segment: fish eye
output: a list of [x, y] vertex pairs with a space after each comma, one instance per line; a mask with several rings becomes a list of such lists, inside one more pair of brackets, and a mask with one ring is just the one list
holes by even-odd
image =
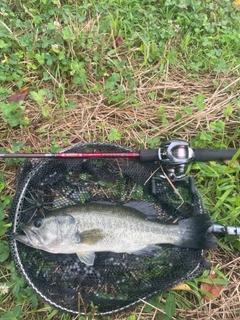
[[40, 219], [38, 219], [34, 221], [33, 224], [36, 228], [40, 228], [42, 225], [42, 220]]

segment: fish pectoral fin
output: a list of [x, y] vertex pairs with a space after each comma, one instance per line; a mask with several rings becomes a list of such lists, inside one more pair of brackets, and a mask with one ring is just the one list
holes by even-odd
[[81, 243], [84, 244], [91, 245], [96, 244], [99, 240], [103, 239], [104, 235], [101, 229], [90, 229], [85, 231], [84, 231], [79, 234]]
[[80, 261], [85, 264], [89, 266], [92, 266], [94, 264], [95, 256], [95, 252], [90, 251], [86, 251], [84, 252], [77, 252], [77, 255]]
[[131, 254], [138, 255], [146, 254], [150, 253], [155, 250], [161, 250], [163, 249], [159, 246], [153, 245], [152, 246], [148, 246], [139, 250], [130, 252], [126, 252]]

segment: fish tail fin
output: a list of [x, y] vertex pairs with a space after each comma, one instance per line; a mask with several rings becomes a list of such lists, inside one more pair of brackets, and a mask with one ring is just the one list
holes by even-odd
[[209, 215], [207, 214], [200, 214], [187, 219], [180, 220], [178, 224], [181, 230], [182, 238], [178, 246], [187, 248], [202, 249], [212, 249], [217, 247], [216, 237], [209, 231], [213, 223]]

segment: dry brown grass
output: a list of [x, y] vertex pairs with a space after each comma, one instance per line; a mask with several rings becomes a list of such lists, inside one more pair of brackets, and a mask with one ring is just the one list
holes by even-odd
[[[187, 77], [180, 69], [166, 70], [165, 75], [159, 78], [157, 73], [153, 77], [149, 69], [149, 75], [139, 72], [138, 86], [134, 89], [137, 100], [137, 105], [131, 104], [127, 98], [119, 104], [109, 105], [106, 99], [101, 92], [82, 94], [75, 88], [65, 95], [66, 100], [73, 100], [77, 108], [69, 110], [61, 108], [54, 99], [44, 101], [50, 108], [49, 117], [44, 118], [40, 108], [32, 99], [26, 102], [25, 116], [33, 121], [26, 134], [26, 129], [12, 129], [1, 123], [1, 147], [8, 147], [12, 141], [23, 141], [25, 147], [31, 147], [33, 152], [37, 152], [42, 148], [46, 150], [53, 140], [63, 147], [88, 141], [107, 141], [107, 136], [114, 127], [122, 133], [122, 138], [118, 143], [132, 147], [141, 146], [146, 147], [146, 138], [158, 137], [162, 139], [168, 139], [172, 137], [179, 138], [190, 141], [200, 130], [210, 130], [209, 123], [220, 119], [224, 120], [226, 127], [226, 132], [230, 135], [239, 124], [238, 111], [239, 107], [236, 103], [236, 98], [240, 96], [238, 68], [236, 68], [222, 78], [218, 75], [202, 75], [196, 80]], [[201, 93], [205, 95], [205, 106], [204, 110], [199, 110], [193, 104], [191, 99]], [[224, 108], [228, 105], [232, 105], [234, 111], [231, 116], [224, 116]], [[167, 125], [163, 123], [163, 116], [159, 112], [159, 107], [164, 109], [164, 117], [169, 121]], [[183, 107], [191, 107], [193, 111], [192, 116], [183, 111]], [[156, 93], [153, 100], [148, 94], [152, 92]], [[181, 114], [183, 118], [176, 120], [176, 114]], [[53, 89], [49, 83], [49, 89]]]
[[[238, 106], [235, 99], [240, 96], [238, 67], [223, 77], [213, 74], [200, 76], [195, 80], [186, 76], [180, 69], [171, 70], [165, 69], [165, 75], [159, 78], [157, 74], [151, 77], [152, 72], [142, 74], [140, 70], [137, 76], [139, 85], [134, 90], [139, 105], [132, 105], [128, 98], [119, 105], [109, 105], [106, 98], [100, 93], [91, 93], [83, 95], [75, 88], [72, 92], [66, 93], [66, 100], [73, 99], [77, 107], [70, 110], [59, 107], [54, 99], [44, 101], [51, 109], [49, 117], [44, 118], [38, 105], [30, 99], [26, 101], [26, 107], [25, 116], [31, 119], [32, 123], [27, 130], [19, 128], [11, 128], [0, 120], [1, 148], [11, 147], [13, 141], [24, 141], [24, 148], [31, 147], [32, 152], [48, 151], [53, 140], [63, 148], [78, 143], [93, 141], [106, 141], [111, 128], [117, 128], [122, 135], [121, 140], [117, 143], [136, 148], [147, 148], [146, 138], [158, 137], [163, 140], [174, 137], [190, 141], [201, 130], [210, 130], [209, 123], [220, 119], [225, 121], [227, 134], [231, 135], [240, 124], [238, 116]], [[239, 252], [225, 251], [219, 248], [214, 253], [212, 257], [212, 264], [223, 272], [229, 280], [229, 285], [225, 286], [219, 299], [209, 302], [203, 302], [201, 309], [196, 298], [191, 295], [191, 311], [178, 310], [174, 319], [197, 319], [201, 320], [240, 319], [240, 295], [239, 290], [240, 256]], [[7, 180], [7, 184], [4, 193], [9, 194], [14, 194], [15, 188], [14, 184], [17, 167], [6, 168], [5, 162], [1, 161], [0, 167], [2, 172]], [[198, 110], [193, 104], [191, 99], [200, 93], [205, 94], [206, 107], [202, 110]], [[140, 307], [136, 313], [137, 319], [149, 319], [153, 320], [159, 311], [148, 313], [144, 313]], [[165, 107], [165, 116], [168, 121], [168, 125], [163, 125], [162, 117], [159, 113], [159, 107]], [[226, 116], [222, 110], [228, 105], [233, 105], [233, 112], [231, 116]], [[191, 106], [194, 111], [192, 115], [184, 114], [183, 107]], [[155, 91], [155, 98], [151, 99], [148, 94]], [[120, 315], [114, 319], [126, 319], [126, 315]], [[233, 141], [231, 147], [237, 148], [238, 142]], [[175, 120], [178, 113], [182, 114], [181, 120]]]

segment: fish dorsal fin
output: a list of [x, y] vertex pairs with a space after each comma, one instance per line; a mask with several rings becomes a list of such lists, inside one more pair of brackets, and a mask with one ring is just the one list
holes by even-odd
[[92, 266], [94, 263], [95, 257], [95, 253], [91, 251], [87, 251], [85, 252], [77, 252], [77, 255], [80, 261], [85, 264], [89, 266]]
[[104, 235], [101, 229], [91, 229], [84, 231], [80, 233], [79, 232], [80, 241], [82, 244], [91, 245], [96, 244], [99, 240], [103, 239]]
[[122, 206], [132, 208], [137, 210], [141, 212], [142, 213], [147, 216], [156, 215], [157, 211], [155, 207], [150, 203], [146, 201], [133, 201], [126, 203]]

